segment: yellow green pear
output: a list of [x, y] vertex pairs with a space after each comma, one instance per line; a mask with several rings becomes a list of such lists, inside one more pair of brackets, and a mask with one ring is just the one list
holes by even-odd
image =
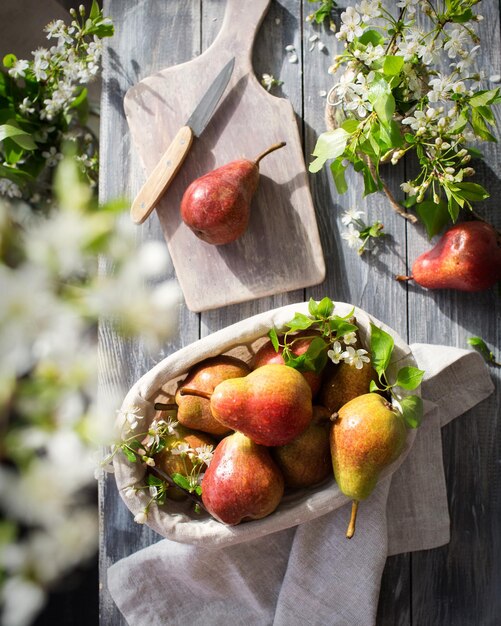
[[406, 425], [400, 412], [378, 393], [366, 393], [355, 398], [341, 407], [331, 429], [330, 438], [331, 454], [335, 478], [340, 489], [344, 494], [353, 500], [352, 515], [346, 537], [351, 538], [354, 534], [358, 502], [368, 497], [375, 487], [382, 470], [396, 460], [404, 449], [407, 433]]

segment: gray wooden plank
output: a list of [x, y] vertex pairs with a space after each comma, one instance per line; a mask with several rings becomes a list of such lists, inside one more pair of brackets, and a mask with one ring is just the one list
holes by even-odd
[[[499, 567], [501, 556], [500, 526], [501, 514], [501, 483], [499, 472], [501, 422], [500, 418], [501, 374], [500, 369], [490, 369], [496, 388], [493, 396], [443, 429], [444, 460], [451, 520], [451, 542], [442, 548], [412, 555], [412, 623], [427, 625], [435, 624], [469, 626], [498, 624], [501, 619], [501, 578]], [[466, 347], [468, 336], [482, 336], [492, 347], [501, 346], [500, 329], [501, 308], [498, 289], [475, 294], [450, 291], [426, 291], [415, 285], [408, 285], [410, 340]], [[485, 18], [479, 28], [482, 44], [478, 68], [484, 70], [487, 77], [500, 73], [499, 3], [495, 0], [485, 0], [476, 8]], [[498, 144], [480, 146], [485, 155], [485, 163], [479, 166], [474, 180], [484, 185], [491, 193], [491, 198], [478, 207], [478, 212], [499, 229], [501, 225], [499, 210], [501, 158]], [[409, 262], [431, 246], [420, 229], [414, 229], [409, 240]], [[498, 136], [501, 112], [497, 106]]]
[[[326, 294], [335, 300], [348, 302], [358, 306], [391, 326], [406, 339], [407, 335], [406, 294], [393, 279], [398, 258], [405, 258], [406, 230], [405, 220], [395, 214], [384, 194], [375, 194], [363, 199], [362, 194], [363, 183], [361, 176], [352, 171], [347, 174], [348, 192], [342, 196], [338, 195], [327, 169], [319, 173], [310, 176], [310, 184], [317, 212], [327, 268], [327, 278], [323, 284], [307, 290], [306, 294], [318, 300]], [[318, 134], [326, 127], [324, 118], [325, 98], [320, 94], [332, 87], [333, 79], [327, 72], [334, 55], [341, 51], [341, 47], [333, 35], [324, 28], [310, 24], [305, 27], [303, 39], [305, 107], [304, 120], [305, 125], [306, 155], [312, 153]], [[383, 625], [410, 623], [410, 560], [408, 554], [388, 559], [383, 576], [377, 623]], [[378, 219], [383, 222], [389, 237], [377, 253], [366, 253], [360, 258], [356, 251], [348, 248], [341, 236], [344, 229], [341, 223], [341, 213], [353, 206], [365, 212], [372, 222]], [[403, 165], [385, 167], [384, 176], [393, 193], [397, 193], [399, 181], [403, 175]], [[327, 48], [321, 52], [316, 48], [310, 51], [310, 37], [316, 33]], [[311, 10], [311, 6], [306, 0], [303, 4], [303, 12], [306, 16]], [[392, 9], [394, 3], [388, 2], [387, 6]]]
[[[131, 199], [138, 190], [144, 179], [141, 165], [131, 145], [123, 108], [123, 98], [127, 89], [153, 71], [162, 69], [165, 63], [181, 63], [200, 53], [200, 5], [196, 0], [180, 3], [148, 3], [148, 12], [141, 3], [109, 1], [105, 5], [105, 13], [113, 19], [117, 35], [105, 47], [102, 105], [100, 199], [104, 201], [125, 195]], [[137, 379], [152, 367], [157, 361], [197, 338], [199, 334], [199, 317], [181, 306], [179, 322], [180, 333], [156, 355], [149, 355], [142, 342], [122, 341], [109, 325], [101, 324], [99, 336], [101, 360], [99, 387], [103, 403], [117, 402]], [[106, 571], [113, 562], [159, 540], [159, 536], [146, 527], [136, 525], [117, 492], [113, 476], [101, 481], [99, 494], [100, 514], [100, 620], [102, 624], [116, 625], [125, 623], [106, 589]], [[164, 240], [157, 218], [154, 214], [149, 221], [137, 230], [137, 241]]]

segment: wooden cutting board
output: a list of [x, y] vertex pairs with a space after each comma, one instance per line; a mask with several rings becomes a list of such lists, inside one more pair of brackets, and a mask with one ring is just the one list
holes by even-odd
[[[299, 135], [292, 106], [287, 100], [272, 96], [262, 87], [253, 73], [251, 57], [255, 34], [268, 8], [270, 0], [228, 0], [221, 30], [213, 43], [204, 53], [190, 61], [164, 70], [141, 81], [126, 93], [124, 106], [133, 141], [148, 175], [152, 171], [177, 131], [186, 121], [214, 78], [231, 57], [235, 57], [234, 71], [216, 111], [200, 138], [196, 138], [183, 166], [157, 206], [158, 215], [188, 308], [194, 311], [202, 311], [318, 284], [325, 279], [325, 266]], [[192, 180], [226, 163], [242, 157], [252, 159], [269, 146], [284, 140], [287, 146], [267, 156], [260, 164], [260, 183], [252, 204], [248, 231], [235, 242], [221, 246], [214, 246], [201, 241], [185, 226], [180, 217], [179, 206], [184, 191]]]

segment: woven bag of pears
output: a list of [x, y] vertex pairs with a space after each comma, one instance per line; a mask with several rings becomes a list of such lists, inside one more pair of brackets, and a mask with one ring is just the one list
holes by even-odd
[[117, 419], [119, 434], [108, 461], [112, 460], [118, 489], [136, 522], [146, 524], [162, 536], [183, 543], [229, 546], [306, 522], [352, 502], [351, 516], [346, 521], [348, 538], [355, 533], [357, 512], [380, 479], [393, 473], [404, 460], [413, 443], [422, 413], [420, 385], [424, 372], [418, 369], [409, 346], [390, 328], [366, 312], [348, 303], [335, 303], [328, 298], [299, 303], [257, 314], [212, 334], [168, 356], [136, 382], [125, 397]]

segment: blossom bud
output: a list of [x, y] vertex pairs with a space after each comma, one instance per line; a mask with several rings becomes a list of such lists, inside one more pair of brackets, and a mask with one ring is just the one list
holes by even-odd
[[155, 466], [155, 462], [153, 458], [151, 457], [143, 456], [142, 459], [145, 463], [147, 465], [152, 467]]
[[141, 511], [134, 517], [134, 521], [139, 524], [145, 524], [147, 520], [147, 512], [146, 510], [142, 510], [144, 511]]
[[471, 176], [475, 174], [475, 172], [474, 168], [470, 167], [468, 167], [463, 169], [463, 175], [466, 176]]
[[455, 169], [452, 167], [447, 167], [446, 166], [445, 171], [450, 174], [454, 174], [455, 173]]
[[82, 3], [80, 6], [79, 4], [79, 12], [81, 16], [84, 16], [86, 11], [85, 12], [85, 7]]
[[440, 196], [435, 192], [433, 195], [433, 202], [438, 205], [439, 203], [440, 205]]
[[471, 155], [470, 154], [466, 154], [461, 160], [461, 163], [464, 164], [468, 163], [471, 159]]

